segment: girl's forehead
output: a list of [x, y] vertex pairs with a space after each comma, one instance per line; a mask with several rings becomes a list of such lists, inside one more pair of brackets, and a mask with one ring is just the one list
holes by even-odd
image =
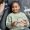
[[14, 5], [19, 5], [19, 4], [15, 2], [15, 3], [12, 4]]

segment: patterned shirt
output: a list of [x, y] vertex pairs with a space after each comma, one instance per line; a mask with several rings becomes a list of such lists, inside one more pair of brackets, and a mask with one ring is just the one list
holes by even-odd
[[11, 27], [11, 23], [15, 22], [13, 21], [18, 21], [16, 22], [23, 20], [21, 19], [27, 20], [27, 26], [29, 26], [29, 23], [27, 18], [25, 14], [21, 12], [16, 14], [12, 13], [7, 16], [6, 25], [8, 28], [13, 28], [11, 30], [19, 30], [23, 28], [23, 29], [25, 29], [17, 24], [16, 26], [18, 26], [14, 28]]

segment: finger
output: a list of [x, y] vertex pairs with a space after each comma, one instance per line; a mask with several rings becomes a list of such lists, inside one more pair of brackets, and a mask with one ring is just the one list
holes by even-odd
[[21, 22], [20, 24], [26, 25], [26, 23]]
[[22, 20], [25, 22], [27, 22], [27, 20]]
[[23, 22], [22, 24], [21, 22], [20, 26], [24, 26]]
[[28, 23], [24, 20], [20, 21], [23, 23]]

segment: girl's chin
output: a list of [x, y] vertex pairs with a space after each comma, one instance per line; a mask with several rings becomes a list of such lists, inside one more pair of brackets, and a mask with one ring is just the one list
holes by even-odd
[[17, 12], [12, 12], [15, 13], [19, 13]]

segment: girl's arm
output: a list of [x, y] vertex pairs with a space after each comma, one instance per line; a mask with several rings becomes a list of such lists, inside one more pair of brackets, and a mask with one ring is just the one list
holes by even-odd
[[27, 27], [29, 27], [29, 21], [26, 15], [23, 13], [23, 19], [26, 20], [27, 24]]
[[11, 17], [9, 16], [7, 16], [6, 22], [6, 26], [9, 28], [11, 28]]

